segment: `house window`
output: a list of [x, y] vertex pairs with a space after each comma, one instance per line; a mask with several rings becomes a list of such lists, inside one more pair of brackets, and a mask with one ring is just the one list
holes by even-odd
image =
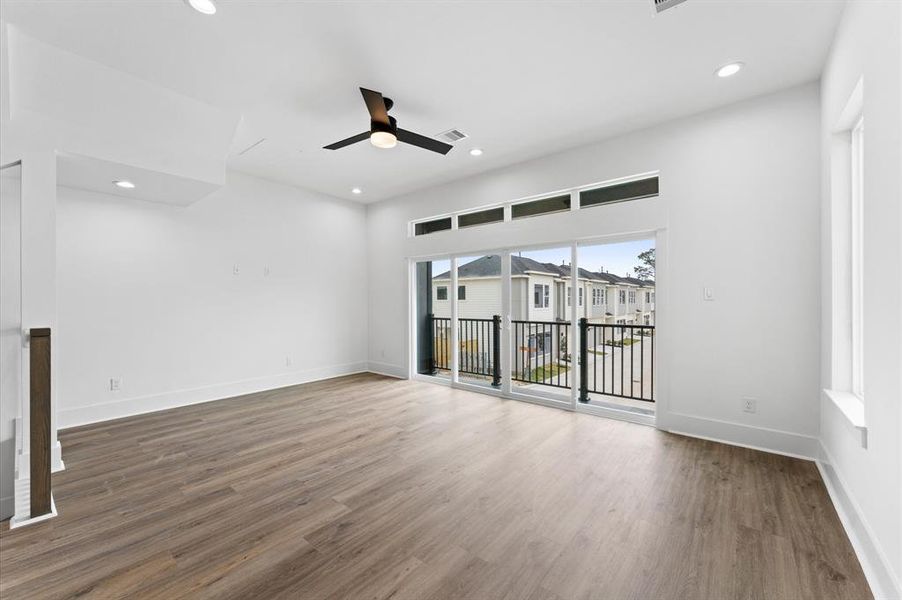
[[569, 211], [571, 207], [570, 200], [570, 194], [536, 200], [519, 204], [512, 205], [512, 219], [527, 217], [543, 214], [565, 211]]
[[[853, 423], [860, 418], [859, 412], [863, 413], [866, 383], [863, 365], [865, 360], [863, 298], [864, 232], [863, 223], [865, 195], [863, 171], [865, 137], [863, 111], [863, 80], [859, 79], [835, 125], [830, 146], [831, 154], [831, 250], [832, 300], [830, 307], [832, 326], [831, 346], [832, 362], [831, 366], [830, 391], [849, 395], [839, 407]], [[843, 396], [830, 396], [835, 400]]]
[[534, 284], [534, 308], [547, 308], [549, 305], [549, 286], [541, 284]]
[[655, 302], [655, 292], [651, 292], [651, 302]]
[[626, 291], [624, 290], [620, 290], [618, 291], [619, 303], [621, 304], [625, 304], [626, 302]]
[[463, 228], [478, 225], [504, 221], [504, 210], [502, 206], [495, 208], [470, 213], [458, 215], [458, 227]]
[[636, 292], [634, 291], [629, 291], [629, 300], [630, 304], [635, 304], [636, 302]]
[[452, 227], [451, 217], [445, 217], [426, 222], [416, 223], [414, 228], [414, 232], [416, 236], [424, 235], [445, 230], [450, 230]]
[[651, 178], [612, 185], [580, 192], [580, 208], [657, 196], [659, 192], [658, 176]]
[[[583, 303], [583, 288], [578, 288], [578, 302], [581, 307]], [[567, 287], [567, 306], [571, 306], [571, 289], [573, 288]]]
[[863, 252], [862, 228], [863, 222], [863, 119], [859, 118], [851, 132], [851, 163], [850, 167], [851, 177], [851, 284], [851, 391], [859, 397], [863, 397], [863, 347], [862, 342], [863, 320], [862, 300], [863, 282], [862, 258]]
[[466, 300], [466, 287], [465, 285], [462, 285], [458, 286], [458, 300]]
[[651, 301], [651, 293], [648, 291], [646, 291], [645, 294], [645, 302], [648, 303]]
[[438, 286], [436, 289], [436, 296], [437, 300], [448, 300], [448, 291], [446, 286]]

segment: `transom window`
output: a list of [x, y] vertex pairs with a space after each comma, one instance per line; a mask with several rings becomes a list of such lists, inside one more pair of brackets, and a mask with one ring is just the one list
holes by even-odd
[[[659, 193], [659, 175], [647, 173], [607, 182], [575, 187], [570, 190], [556, 192], [531, 198], [499, 203], [482, 209], [463, 211], [450, 216], [433, 217], [420, 221], [410, 222], [410, 233], [415, 236], [426, 235], [448, 230], [461, 229], [478, 225], [486, 225], [511, 221], [529, 217], [541, 216], [621, 202], [656, 197]], [[574, 205], [574, 198], [578, 198], [579, 206]]]

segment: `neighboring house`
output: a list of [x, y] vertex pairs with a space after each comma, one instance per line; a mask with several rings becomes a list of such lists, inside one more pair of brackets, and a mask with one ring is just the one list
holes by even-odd
[[[570, 266], [539, 262], [525, 257], [511, 256], [511, 313], [514, 342], [514, 371], [531, 380], [530, 372], [552, 359], [566, 364], [570, 357], [567, 347], [571, 303], [574, 297], [570, 289]], [[480, 257], [459, 267], [457, 284], [458, 314], [460, 320], [461, 365], [488, 365], [491, 346], [488, 328], [467, 320], [491, 318], [502, 313], [501, 264], [499, 255]], [[580, 317], [588, 318], [591, 324], [654, 325], [654, 282], [580, 269], [576, 296]], [[446, 271], [433, 278], [432, 295], [432, 314], [438, 318], [450, 319], [452, 294], [450, 272]], [[450, 337], [449, 322], [443, 321], [433, 325], [436, 361], [444, 368], [448, 368]], [[639, 332], [612, 330], [604, 334], [608, 340]]]
[[[655, 303], [655, 283], [651, 281], [580, 269], [577, 296], [580, 317], [587, 317], [591, 323], [654, 325]], [[569, 321], [569, 311], [573, 297], [570, 287], [571, 270], [569, 265], [556, 265], [518, 256], [511, 256], [512, 293], [511, 300], [511, 318], [515, 321]], [[499, 255], [485, 256], [460, 266], [458, 272], [458, 316], [462, 319], [485, 319], [501, 313], [501, 264]], [[450, 271], [433, 277], [433, 314], [437, 317], [450, 317], [451, 304]]]

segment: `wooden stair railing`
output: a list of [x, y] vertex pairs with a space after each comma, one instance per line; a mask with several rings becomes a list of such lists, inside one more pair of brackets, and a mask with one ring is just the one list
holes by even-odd
[[50, 454], [51, 420], [51, 342], [50, 328], [31, 328], [30, 333], [30, 473], [30, 519], [51, 513], [51, 458]]

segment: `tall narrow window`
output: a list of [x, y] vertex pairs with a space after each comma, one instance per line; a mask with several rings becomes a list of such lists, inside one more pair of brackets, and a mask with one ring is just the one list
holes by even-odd
[[542, 284], [535, 284], [534, 289], [534, 308], [547, 308], [549, 305], [549, 286]]
[[851, 295], [851, 335], [852, 341], [851, 356], [852, 360], [851, 373], [852, 393], [863, 398], [863, 345], [862, 341], [863, 333], [863, 275], [862, 271], [863, 253], [862, 227], [863, 223], [863, 119], [859, 119], [851, 132], [851, 195]]

